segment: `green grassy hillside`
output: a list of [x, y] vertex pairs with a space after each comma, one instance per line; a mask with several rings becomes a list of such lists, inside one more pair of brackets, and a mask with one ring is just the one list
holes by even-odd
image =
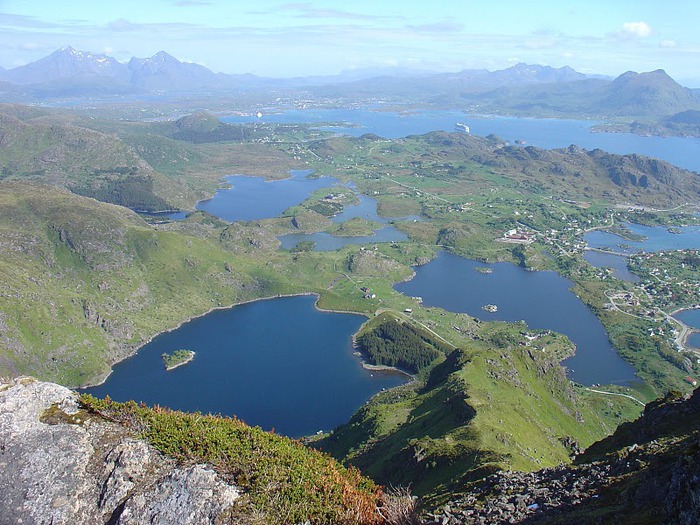
[[110, 365], [126, 356], [161, 331], [171, 329], [194, 316], [244, 301], [283, 294], [318, 293], [320, 307], [372, 314], [381, 300], [363, 300], [362, 280], [380, 281], [383, 295], [390, 295], [390, 283], [407, 278], [412, 270], [405, 263], [416, 262], [411, 248], [391, 249], [392, 256], [406, 259], [402, 265], [391, 256], [378, 253], [362, 257], [358, 245], [336, 252], [292, 253], [278, 250], [275, 235], [292, 229], [290, 219], [225, 224], [199, 213], [182, 222], [152, 226], [130, 210], [76, 195], [54, 187], [23, 182], [0, 181], [0, 271], [3, 277], [0, 292], [0, 375], [29, 374], [71, 386], [93, 383], [106, 375]]
[[540, 342], [547, 350], [519, 345], [517, 327], [505, 328], [498, 323], [482, 332], [484, 341], [452, 352], [444, 362], [432, 369], [425, 379], [377, 396], [359, 410], [352, 419], [316, 444], [336, 457], [356, 466], [379, 482], [410, 485], [415, 493], [425, 496], [429, 505], [434, 505], [468, 481], [478, 479], [500, 469], [534, 470], [568, 461], [571, 454], [611, 432], [619, 418], [632, 416], [639, 412], [632, 402], [606, 404], [574, 388], [557, 362], [557, 348], [568, 346], [560, 340], [542, 338]]
[[310, 253], [293, 259], [291, 254], [254, 248], [243, 254], [216, 228], [197, 216], [172, 231], [158, 230], [127, 209], [78, 196], [49, 186], [16, 182], [2, 182], [0, 186], [0, 268], [3, 277], [0, 298], [1, 346], [0, 375], [24, 373], [74, 386], [96, 381], [108, 372], [110, 364], [123, 358], [160, 331], [173, 328], [193, 316], [241, 301], [281, 294], [323, 291], [327, 303], [349, 308], [348, 300], [336, 299], [337, 293], [324, 289], [336, 274], [333, 269], [334, 260], [327, 255]]

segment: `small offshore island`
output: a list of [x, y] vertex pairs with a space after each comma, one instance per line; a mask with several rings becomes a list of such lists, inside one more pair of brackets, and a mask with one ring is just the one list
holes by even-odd
[[184, 365], [192, 361], [195, 356], [195, 352], [191, 350], [183, 349], [178, 349], [171, 354], [165, 353], [162, 354], [162, 358], [165, 366], [166, 371], [170, 371], [176, 368]]

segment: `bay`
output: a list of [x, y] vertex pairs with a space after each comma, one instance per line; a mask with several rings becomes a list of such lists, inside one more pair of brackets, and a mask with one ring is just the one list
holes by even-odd
[[229, 176], [224, 179], [232, 187], [218, 190], [212, 198], [201, 201], [197, 204], [196, 209], [205, 211], [228, 222], [255, 220], [276, 217], [290, 207], [302, 202], [318, 189], [329, 187], [340, 183], [333, 177], [307, 178], [313, 170], [292, 170], [289, 178], [278, 180], [269, 181], [261, 177], [238, 175]]
[[693, 332], [687, 339], [687, 345], [689, 346], [700, 350], [700, 332]]
[[[421, 298], [425, 306], [436, 306], [450, 311], [465, 313], [484, 320], [494, 320], [514, 322], [522, 320], [531, 328], [537, 330], [548, 329], [567, 335], [576, 346], [576, 354], [562, 362], [569, 370], [569, 378], [586, 385], [599, 384], [629, 384], [636, 381], [633, 368], [614, 351], [601, 322], [570, 289], [573, 283], [552, 271], [527, 271], [510, 263], [486, 263], [462, 258], [447, 252], [442, 252], [428, 264], [416, 268], [416, 275], [412, 280], [396, 285], [395, 289], [404, 294]], [[488, 304], [497, 305], [497, 312], [486, 312], [482, 307]], [[486, 267], [492, 270], [490, 274], [477, 271], [478, 267]]]
[[627, 266], [627, 256], [614, 255], [614, 254], [588, 250], [584, 254], [584, 259], [593, 266], [599, 268], [613, 268], [613, 276], [621, 280], [635, 283], [640, 281], [639, 277], [630, 271]]
[[[319, 311], [314, 306], [316, 298], [312, 296], [297, 296], [258, 301], [212, 312], [183, 324], [180, 328], [159, 335], [130, 358], [117, 364], [105, 383], [84, 391], [99, 397], [109, 396], [116, 401], [133, 400], [151, 405], [157, 404], [179, 410], [236, 416], [249, 424], [294, 437], [332, 429], [348, 420], [357, 409], [375, 393], [404, 383], [408, 377], [397, 372], [377, 372], [364, 369], [353, 352], [351, 339], [364, 320], [363, 316]], [[183, 348], [197, 353], [193, 361], [170, 371], [165, 370], [161, 355]]]
[[[303, 110], [288, 110], [264, 114], [261, 120], [254, 116], [225, 116], [220, 120], [230, 123], [261, 122], [318, 124], [319, 128], [356, 137], [369, 132], [387, 138], [398, 138], [441, 130], [451, 132], [455, 131], [455, 123], [464, 121], [470, 128], [471, 134], [482, 136], [494, 134], [510, 142], [521, 141], [544, 149], [563, 148], [573, 144], [589, 150], [598, 148], [612, 153], [623, 154], [634, 153], [658, 158], [687, 169], [700, 172], [700, 138], [662, 137], [648, 137], [625, 133], [591, 133], [590, 128], [601, 122], [589, 120], [561, 119], [543, 119], [485, 115], [469, 115], [457, 110], [419, 110], [403, 112], [380, 111], [369, 109], [323, 109], [314, 108]], [[338, 126], [324, 126], [325, 123], [338, 123]]]
[[695, 329], [700, 330], [700, 309], [696, 308], [692, 309], [683, 310], [673, 315], [687, 325]]
[[666, 250], [691, 249], [700, 249], [700, 226], [689, 226], [677, 228], [679, 233], [671, 233], [666, 227], [641, 225], [629, 223], [623, 225], [636, 235], [644, 236], [644, 240], [629, 240], [609, 232], [598, 230], [587, 233], [583, 236], [590, 248], [609, 249], [619, 253], [630, 254], [642, 251], [650, 252]]
[[687, 345], [700, 350], [700, 309], [698, 308], [681, 311], [675, 314], [674, 317], [695, 330], [697, 330], [689, 335], [686, 341]]

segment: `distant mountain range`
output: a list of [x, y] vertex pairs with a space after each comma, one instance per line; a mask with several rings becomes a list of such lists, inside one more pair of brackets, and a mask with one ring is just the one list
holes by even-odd
[[691, 90], [678, 84], [662, 70], [642, 73], [628, 72], [611, 81], [599, 79], [588, 79], [570, 82], [544, 83], [535, 86], [516, 85], [504, 86], [489, 92], [462, 94], [462, 99], [465, 104], [481, 107], [484, 112], [497, 111], [542, 116], [566, 116], [570, 115], [587, 116], [596, 118], [617, 117], [635, 117], [658, 118], [693, 109], [700, 109], [700, 97]]
[[157, 93], [172, 96], [184, 93], [196, 93], [200, 96], [219, 93], [236, 93], [247, 90], [264, 93], [268, 90], [285, 90], [289, 95], [302, 92], [315, 98], [339, 98], [361, 100], [382, 98], [397, 103], [416, 102], [486, 113], [504, 112], [534, 116], [630, 117], [652, 119], [667, 118], [687, 110], [700, 110], [700, 93], [679, 85], [662, 70], [645, 73], [627, 72], [615, 79], [585, 75], [567, 67], [558, 68], [520, 63], [506, 69], [491, 72], [483, 69], [466, 70], [455, 73], [439, 73], [398, 69], [348, 71], [335, 76], [282, 79], [215, 73], [201, 65], [183, 62], [163, 51], [148, 58], [133, 58], [125, 64], [109, 56], [80, 51], [68, 46], [30, 64], [7, 70], [0, 69], [0, 101], [24, 102], [44, 98]]
[[483, 69], [444, 74], [440, 73], [393, 68], [385, 69], [375, 68], [347, 71], [335, 76], [323, 76], [288, 79], [264, 79], [251, 75], [237, 75], [217, 74], [201, 65], [182, 62], [162, 50], [150, 58], [133, 58], [126, 64], [106, 55], [81, 51], [66, 46], [37, 61], [8, 70], [0, 69], [0, 80], [21, 86], [31, 86], [35, 89], [52, 91], [51, 86], [85, 88], [93, 86], [100, 90], [108, 79], [116, 92], [124, 92], [128, 86], [133, 90], [160, 91], [179, 91], [203, 88], [220, 89], [261, 82], [303, 86], [345, 84], [361, 82], [405, 84], [407, 78], [418, 87], [424, 82], [438, 82], [447, 86], [458, 86], [463, 89], [468, 85], [478, 90], [507, 85], [574, 81], [588, 78], [568, 67], [556, 68], [545, 66], [518, 64], [508, 69], [492, 72]]
[[182, 91], [220, 86], [224, 87], [226, 80], [236, 77], [225, 75], [218, 75], [200, 65], [182, 62], [163, 51], [149, 58], [132, 58], [126, 65], [107, 55], [78, 51], [70, 46], [56, 51], [50, 55], [32, 63], [9, 70], [0, 71], [0, 80], [21, 86], [31, 86], [33, 91], [50, 93], [73, 89], [79, 92], [90, 91], [110, 91], [117, 93], [133, 91]]

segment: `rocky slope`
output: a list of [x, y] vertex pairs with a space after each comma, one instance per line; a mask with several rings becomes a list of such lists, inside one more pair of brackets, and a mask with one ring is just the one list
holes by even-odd
[[0, 386], [0, 487], [0, 523], [42, 523], [61, 524], [92, 523], [133, 524], [212, 523], [233, 505], [239, 496], [239, 490], [226, 482], [210, 467], [199, 463], [180, 467], [141, 440], [135, 439], [120, 425], [88, 417], [80, 410], [75, 393], [58, 385], [22, 378]]
[[[144, 424], [136, 409], [114, 412], [114, 421], [99, 415], [67, 388], [25, 377], [0, 384], [0, 509], [0, 523], [105, 523], [109, 524], [232, 523], [275, 523], [262, 515], [251, 515], [254, 493], [238, 484], [224, 466], [199, 460], [194, 447], [187, 448], [188, 461], [172, 459], [178, 454], [165, 454], [134, 433], [134, 429], [124, 424], [123, 417]], [[503, 471], [465, 485], [462, 492], [438, 509], [424, 515], [423, 525], [504, 524], [645, 524], [692, 525], [700, 519], [700, 389], [690, 396], [671, 395], [648, 405], [643, 415], [635, 422], [624, 424], [612, 436], [596, 443], [569, 466], [562, 465], [534, 472]], [[404, 521], [385, 521], [377, 515], [367, 521], [356, 516], [360, 499], [342, 510], [342, 521], [323, 514], [308, 523], [419, 523], [407, 513]], [[172, 413], [190, 434], [198, 434], [186, 416]], [[272, 443], [287, 439], [271, 435], [267, 438], [270, 459], [278, 453]], [[295, 468], [284, 462], [282, 471], [291, 473]], [[291, 485], [296, 492], [303, 493], [302, 485]], [[306, 500], [298, 500], [294, 506], [303, 505]], [[389, 509], [385, 499], [380, 509]], [[299, 519], [277, 522], [298, 523]], [[350, 486], [343, 485], [346, 496]], [[256, 476], [268, 476], [261, 470]]]
[[[377, 525], [403, 522], [386, 519], [401, 501], [401, 497], [383, 494], [381, 488], [355, 470], [348, 469], [297, 441], [252, 427], [234, 418], [180, 412], [82, 396], [55, 384], [41, 382], [25, 376], [0, 385], [0, 523], [44, 524], [208, 524], [266, 525], [289, 524]], [[410, 496], [402, 496], [411, 504]]]
[[427, 523], [444, 525], [481, 524], [643, 524], [690, 525], [700, 522], [700, 389], [685, 398], [672, 394], [661, 400], [648, 404], [643, 415], [635, 422], [623, 424], [613, 435], [596, 443], [576, 459], [573, 466], [561, 466], [529, 473], [500, 472], [465, 488], [465, 493], [429, 516]]

